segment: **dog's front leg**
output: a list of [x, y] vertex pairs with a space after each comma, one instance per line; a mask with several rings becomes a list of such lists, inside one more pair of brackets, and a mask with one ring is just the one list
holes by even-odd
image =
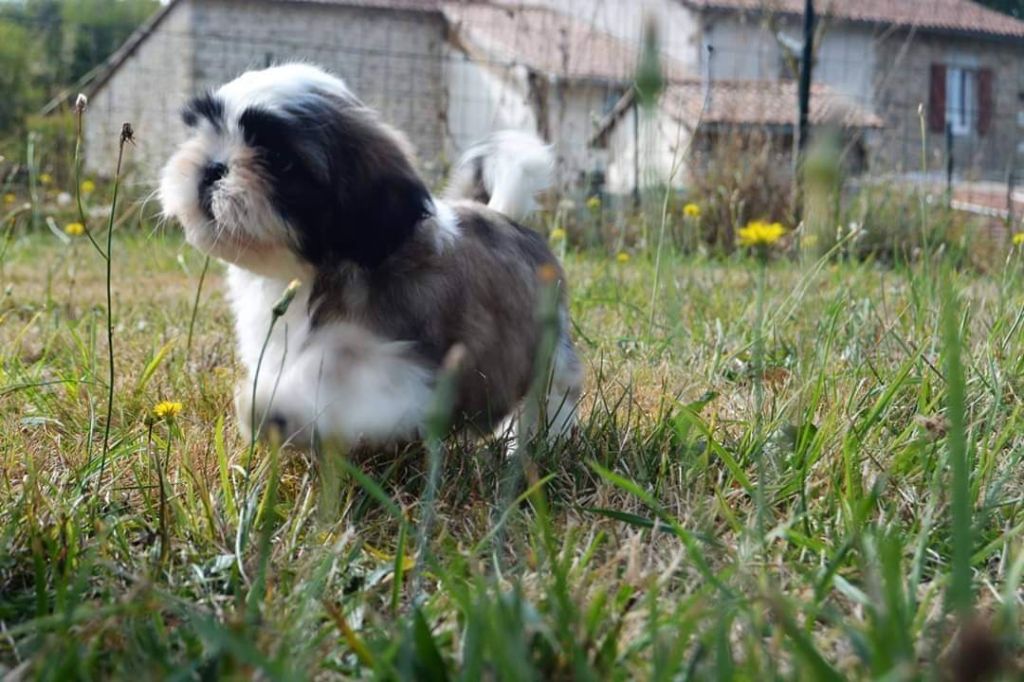
[[246, 438], [251, 438], [254, 431], [265, 437], [275, 428], [285, 443], [306, 448], [316, 439], [338, 443], [344, 446], [386, 444], [418, 437], [431, 398], [434, 373], [414, 359], [407, 343], [384, 341], [350, 325], [338, 325], [320, 331], [317, 337], [275, 377], [269, 372], [256, 383], [251, 377], [240, 385], [236, 394], [236, 407], [240, 429]]

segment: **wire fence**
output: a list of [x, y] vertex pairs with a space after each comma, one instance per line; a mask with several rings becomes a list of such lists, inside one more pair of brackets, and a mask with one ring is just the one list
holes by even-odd
[[[652, 109], [638, 107], [634, 83], [642, 48], [642, 12], [633, 3], [596, 0], [533, 0], [548, 7], [469, 2], [419, 11], [351, 6], [358, 3], [249, 2], [213, 0], [173, 5], [86, 87], [94, 91], [86, 128], [87, 169], [100, 174], [111, 167], [121, 121], [133, 121], [139, 141], [133, 155], [138, 182], [153, 183], [157, 169], [186, 134], [177, 114], [189, 96], [216, 87], [246, 70], [298, 59], [318, 64], [343, 77], [353, 91], [414, 142], [426, 175], [439, 184], [457, 155], [490, 131], [508, 127], [533, 129], [552, 144], [558, 157], [557, 185], [563, 194], [583, 202], [589, 195], [632, 197], [650, 183], [692, 189], [729, 144], [745, 138], [771, 149], [777, 166], [790, 169], [798, 113], [799, 17], [716, 16], [697, 27], [662, 18], [659, 50], [664, 89]], [[964, 210], [1004, 218], [1024, 215], [1024, 194], [1015, 187], [1024, 149], [1024, 72], [1018, 43], [928, 33], [908, 28], [831, 23], [819, 25], [812, 81], [810, 114], [812, 135], [826, 129], [839, 135], [850, 182], [926, 188]]]

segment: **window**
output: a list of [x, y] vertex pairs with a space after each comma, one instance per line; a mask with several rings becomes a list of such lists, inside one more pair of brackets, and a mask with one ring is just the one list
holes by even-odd
[[946, 89], [946, 119], [954, 135], [968, 135], [974, 130], [977, 113], [976, 105], [977, 99], [977, 71], [960, 67], [951, 66], [947, 68]]
[[930, 74], [928, 124], [931, 133], [944, 134], [948, 128], [954, 135], [963, 136], [974, 134], [981, 136], [988, 135], [994, 123], [995, 99], [994, 72], [991, 68], [966, 66], [961, 61], [959, 65], [932, 63]]

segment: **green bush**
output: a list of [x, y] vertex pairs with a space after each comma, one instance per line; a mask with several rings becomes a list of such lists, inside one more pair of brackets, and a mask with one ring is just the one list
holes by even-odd
[[839, 251], [840, 255], [860, 260], [871, 260], [890, 265], [900, 265], [918, 261], [924, 254], [947, 253], [956, 267], [975, 266], [983, 268], [988, 257], [984, 249], [984, 235], [991, 230], [974, 216], [950, 208], [943, 195], [930, 193], [926, 189], [868, 185], [848, 197], [841, 212], [841, 223], [837, 225], [835, 239], [846, 238], [845, 244]]
[[28, 118], [26, 122], [29, 133], [35, 135], [35, 154], [34, 162], [40, 173], [48, 173], [52, 178], [55, 185], [62, 188], [71, 188], [74, 184], [74, 156], [76, 135], [73, 114], [68, 113], [45, 116], [33, 116]]
[[[701, 206], [701, 238], [715, 253], [730, 253], [735, 247], [735, 230], [753, 220], [766, 220], [790, 223], [792, 180], [791, 163], [785, 140], [761, 132], [723, 131], [703, 136], [699, 149], [691, 154], [689, 198]], [[677, 243], [685, 243], [674, 230]]]

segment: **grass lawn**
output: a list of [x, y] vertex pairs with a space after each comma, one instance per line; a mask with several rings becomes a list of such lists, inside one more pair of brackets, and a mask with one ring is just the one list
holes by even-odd
[[[191, 349], [187, 340], [203, 259], [173, 235], [124, 229], [115, 234], [113, 260], [115, 389], [107, 455], [103, 453], [108, 383], [104, 262], [83, 236], [64, 243], [49, 233], [11, 239], [2, 259], [0, 319], [0, 670], [20, 679], [408, 678], [423, 679], [916, 679], [992, 671], [1009, 679], [1020, 674], [1020, 585], [1024, 562], [1024, 414], [1024, 259], [1015, 252], [1002, 273], [943, 275], [940, 263], [905, 271], [853, 264], [774, 262], [762, 273], [757, 261], [664, 258], [652, 317], [653, 258], [567, 254], [576, 337], [588, 371], [579, 437], [562, 447], [535, 444], [522, 466], [493, 443], [447, 443], [436, 496], [426, 495], [427, 459], [422, 447], [350, 461], [330, 451], [319, 458], [257, 446], [253, 459], [235, 429], [231, 397], [238, 372], [218, 264], [211, 265], [199, 302]], [[151, 408], [161, 401], [181, 401], [178, 416], [154, 419]]]

